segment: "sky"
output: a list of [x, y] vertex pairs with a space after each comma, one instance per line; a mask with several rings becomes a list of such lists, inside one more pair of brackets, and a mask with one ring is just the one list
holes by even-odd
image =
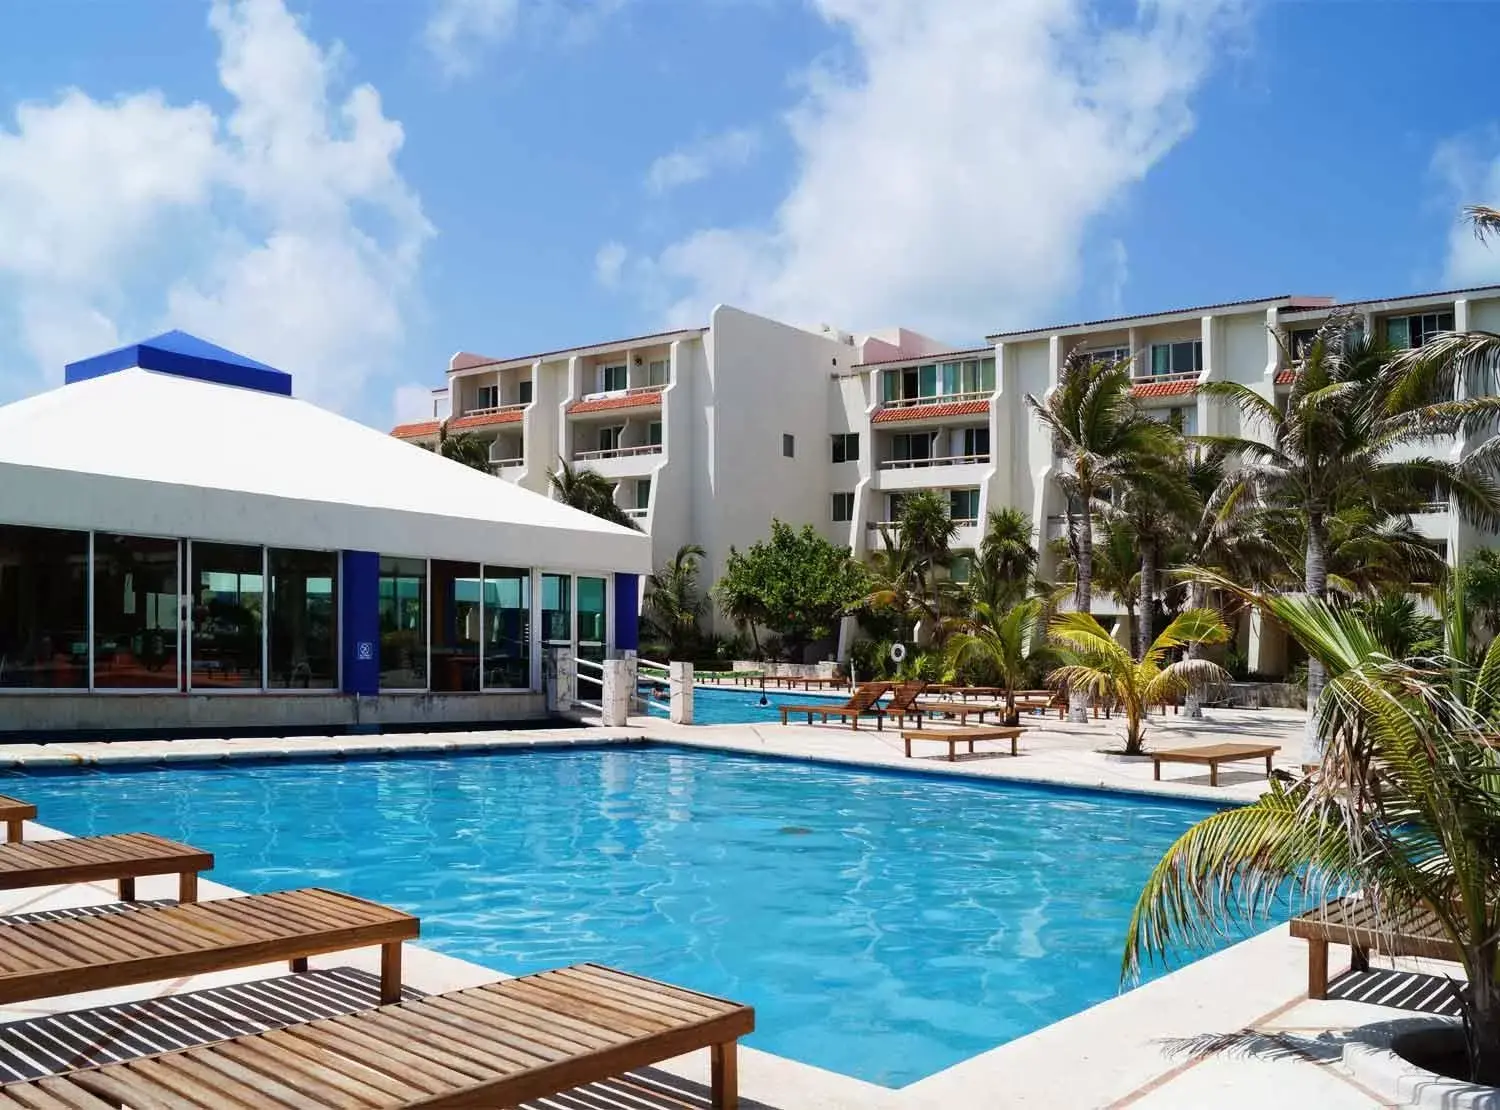
[[1495, 7], [1478, 0], [302, 0], [0, 0], [0, 403], [60, 383], [63, 364], [176, 326], [293, 373], [298, 394], [380, 428], [422, 415], [455, 350], [509, 357], [704, 322], [715, 303], [857, 332], [901, 324], [963, 346], [999, 330], [1295, 292], [1358, 299], [1500, 281], [1500, 251], [1477, 244], [1457, 219], [1462, 203], [1500, 203], [1500, 99], [1492, 82]]

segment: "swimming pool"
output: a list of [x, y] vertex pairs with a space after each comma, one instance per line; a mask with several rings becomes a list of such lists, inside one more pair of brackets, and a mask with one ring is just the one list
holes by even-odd
[[[798, 705], [827, 703], [832, 706], [841, 705], [848, 700], [848, 692], [830, 695], [800, 691], [793, 692], [751, 691], [728, 688], [694, 686], [694, 722], [701, 725], [747, 723], [779, 723], [781, 718], [777, 707], [783, 704]], [[668, 716], [667, 710], [648, 704], [648, 715], [664, 718]], [[668, 699], [664, 693], [652, 693], [644, 685], [642, 690], [664, 705]], [[760, 704], [762, 696], [767, 700], [765, 705]]]
[[422, 916], [422, 944], [506, 972], [519, 973], [581, 960], [596, 960], [756, 1005], [758, 1030], [748, 1044], [890, 1087], [903, 1085], [1115, 995], [1124, 925], [1142, 881], [1169, 841], [1209, 810], [1188, 804], [680, 750], [661, 745], [440, 758], [228, 764], [9, 776], [0, 789], [38, 802], [44, 821], [76, 834], [144, 830], [192, 842], [218, 854], [212, 878], [252, 892], [318, 883], [401, 906]]

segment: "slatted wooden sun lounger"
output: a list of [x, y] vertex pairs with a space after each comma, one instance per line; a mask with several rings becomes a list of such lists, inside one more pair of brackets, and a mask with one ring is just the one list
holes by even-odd
[[8, 843], [17, 843], [23, 841], [23, 822], [27, 820], [36, 820], [37, 810], [36, 805], [6, 796], [0, 795], [0, 819], [6, 823], [6, 839]]
[[1409, 916], [1384, 935], [1377, 931], [1374, 907], [1367, 898], [1347, 897], [1333, 900], [1323, 907], [1293, 918], [1290, 924], [1290, 935], [1309, 942], [1308, 995], [1313, 999], [1327, 998], [1329, 943], [1342, 944], [1351, 947], [1351, 970], [1366, 972], [1371, 949], [1392, 957], [1418, 957], [1457, 962], [1459, 954], [1431, 912], [1425, 911]]
[[1006, 708], [1003, 703], [993, 702], [973, 702], [917, 701], [912, 708], [929, 717], [946, 716], [958, 720], [960, 724], [966, 724], [968, 717], [975, 716], [982, 724], [987, 713], [1004, 713]]
[[175, 874], [179, 876], [179, 902], [196, 902], [199, 873], [213, 868], [213, 854], [150, 834], [139, 833], [10, 843], [0, 846], [0, 891], [61, 884], [117, 880], [120, 899], [134, 901], [136, 878]]
[[778, 705], [782, 725], [787, 725], [790, 714], [805, 715], [810, 726], [816, 714], [824, 724], [833, 716], [852, 721], [852, 727], [857, 730], [860, 716], [876, 716], [878, 730], [883, 726], [883, 712], [876, 704], [890, 688], [890, 682], [869, 682], [860, 684], [843, 705], [822, 704], [818, 705]]
[[294, 971], [307, 970], [307, 957], [375, 945], [382, 947], [381, 999], [392, 1002], [400, 997], [401, 943], [418, 937], [418, 919], [394, 909], [348, 895], [318, 888], [176, 905], [143, 907], [122, 912], [49, 921], [20, 923], [0, 921], [0, 1005], [36, 999], [288, 960]]
[[1020, 727], [995, 726], [988, 727], [902, 730], [906, 757], [911, 758], [913, 741], [928, 741], [949, 744], [947, 760], [951, 762], [956, 761], [958, 744], [967, 742], [969, 755], [975, 753], [974, 745], [976, 741], [998, 740], [1009, 740], [1011, 748], [1010, 754], [1015, 757], [1018, 753], [1018, 739], [1024, 730]]
[[1264, 758], [1267, 777], [1272, 773], [1272, 757], [1279, 750], [1279, 746], [1248, 743], [1221, 743], [1188, 748], [1159, 750], [1152, 752], [1155, 779], [1160, 780], [1161, 763], [1168, 762], [1207, 764], [1210, 771], [1210, 785], [1216, 787], [1219, 763]]
[[316, 1110], [338, 1107], [403, 1108], [507, 1107], [555, 1095], [705, 1047], [711, 1051], [711, 1105], [717, 1110], [731, 1110], [738, 1105], [737, 1040], [754, 1030], [752, 1008], [594, 965], [578, 965], [336, 1018], [322, 1019], [207, 1045], [0, 1087], [0, 1110], [96, 1110], [124, 1104], [139, 1110], [264, 1110], [269, 1106]]

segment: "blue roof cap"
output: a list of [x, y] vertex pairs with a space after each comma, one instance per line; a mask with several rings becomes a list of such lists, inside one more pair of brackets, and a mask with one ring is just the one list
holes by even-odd
[[285, 396], [292, 396], [292, 380], [289, 374], [179, 330], [173, 330], [151, 338], [69, 364], [65, 368], [65, 383], [72, 384], [134, 367], [212, 383], [232, 386]]

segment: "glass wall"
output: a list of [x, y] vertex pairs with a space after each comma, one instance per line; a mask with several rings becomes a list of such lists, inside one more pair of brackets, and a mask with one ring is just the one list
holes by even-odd
[[525, 689], [531, 687], [531, 656], [530, 571], [525, 569], [485, 566], [484, 571], [483, 609], [485, 629], [483, 649], [484, 661], [483, 685], [487, 688], [504, 689]]
[[258, 689], [262, 686], [264, 591], [264, 548], [196, 542], [190, 544], [191, 622], [191, 688], [196, 689]]
[[[604, 578], [580, 576], [575, 579], [577, 596], [577, 657], [601, 664], [606, 657], [607, 623], [607, 584]], [[598, 671], [592, 668], [581, 668], [578, 673], [578, 695], [589, 700], [603, 695]]]
[[94, 539], [94, 682], [98, 689], [178, 689], [179, 631], [179, 540], [96, 533]]
[[337, 689], [339, 676], [338, 553], [276, 549], [268, 550], [269, 593], [267, 685], [273, 689]]
[[87, 532], [0, 525], [0, 686], [14, 688], [86, 688], [88, 684], [87, 578], [88, 536]]
[[378, 599], [380, 634], [380, 689], [385, 690], [425, 690], [427, 686], [427, 622], [426, 617], [427, 565], [425, 560], [382, 556], [379, 565]]
[[480, 687], [480, 668], [479, 645], [481, 630], [480, 598], [481, 594], [480, 568], [478, 564], [432, 560], [432, 665], [431, 690], [445, 692], [463, 692], [478, 691]]
[[565, 575], [543, 574], [541, 578], [541, 607], [542, 641], [549, 646], [572, 646], [573, 636], [571, 613], [571, 578]]

